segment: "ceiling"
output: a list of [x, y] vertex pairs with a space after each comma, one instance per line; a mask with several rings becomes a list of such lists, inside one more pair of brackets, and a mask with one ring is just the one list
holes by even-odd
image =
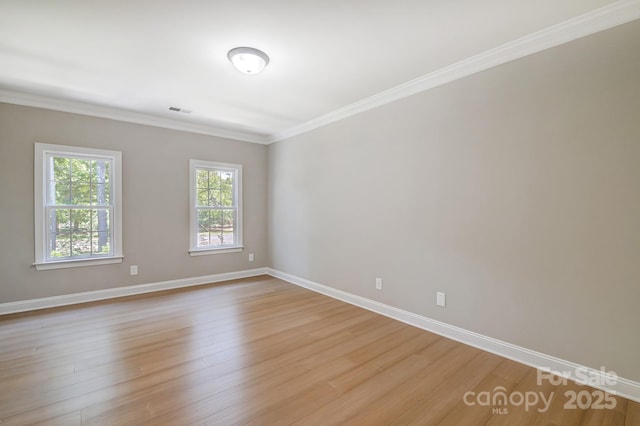
[[[530, 53], [517, 40], [538, 40], [538, 50], [547, 47], [536, 34], [548, 34], [551, 27], [584, 22], [586, 15], [600, 19], [575, 36], [565, 30], [555, 44], [639, 17], [637, 1], [581, 0], [391, 0], [253, 0], [111, 1], [81, 0], [0, 0], [0, 101], [21, 98], [23, 103], [106, 116], [246, 140], [267, 143], [351, 113], [382, 103], [399, 87], [407, 87], [407, 82], [422, 82], [404, 95], [430, 87], [425, 81], [472, 58], [485, 58], [501, 46], [519, 46], [519, 56], [512, 53], [483, 68]], [[228, 50], [240, 46], [255, 46], [270, 55], [270, 64], [260, 75], [244, 75], [235, 70], [226, 57]], [[624, 14], [624, 18], [611, 24], [604, 23], [603, 12]], [[192, 110], [190, 114], [169, 111], [170, 106]]]

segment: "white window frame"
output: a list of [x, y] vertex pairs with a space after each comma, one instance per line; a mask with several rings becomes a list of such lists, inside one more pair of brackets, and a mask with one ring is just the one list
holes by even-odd
[[[34, 208], [35, 230], [35, 266], [37, 270], [59, 269], [64, 268], [121, 263], [123, 259], [122, 246], [122, 205], [121, 152], [72, 146], [35, 143], [34, 168]], [[47, 207], [47, 181], [48, 163], [47, 158], [51, 155], [65, 156], [76, 158], [103, 158], [112, 162], [110, 200], [112, 208], [112, 217], [110, 217], [110, 225], [112, 254], [108, 256], [101, 255], [63, 259], [53, 259], [49, 258], [47, 243], [48, 222]]]
[[[239, 252], [243, 250], [242, 187], [242, 165], [238, 164], [225, 163], [192, 159], [190, 159], [190, 248], [189, 252], [191, 256], [195, 256]], [[197, 192], [197, 169], [205, 169], [219, 171], [232, 171], [234, 178], [234, 204], [236, 207], [236, 224], [237, 232], [234, 232], [235, 240], [232, 245], [226, 245], [218, 247], [198, 247], [197, 243], [198, 225]]]

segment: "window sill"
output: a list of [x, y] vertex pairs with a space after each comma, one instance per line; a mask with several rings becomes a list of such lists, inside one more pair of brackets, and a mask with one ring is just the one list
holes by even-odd
[[45, 262], [41, 263], [33, 263], [37, 270], [44, 270], [59, 269], [90, 266], [110, 264], [122, 263], [124, 256], [115, 256], [113, 257], [98, 258], [78, 259]]
[[212, 255], [217, 254], [234, 253], [243, 251], [244, 247], [242, 246], [234, 246], [236, 247], [231, 247], [215, 249], [210, 249], [190, 250], [189, 252], [190, 256], [195, 256]]

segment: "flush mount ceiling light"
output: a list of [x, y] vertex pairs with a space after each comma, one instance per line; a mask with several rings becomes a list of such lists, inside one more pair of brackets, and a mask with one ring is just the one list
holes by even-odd
[[238, 47], [229, 51], [227, 56], [236, 69], [245, 74], [256, 74], [262, 71], [269, 62], [269, 57], [263, 52], [257, 49], [249, 47]]

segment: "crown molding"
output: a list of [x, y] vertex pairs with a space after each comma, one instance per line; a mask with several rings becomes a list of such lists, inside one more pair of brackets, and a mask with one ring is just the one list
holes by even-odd
[[110, 119], [120, 121], [176, 130], [261, 144], [267, 144], [267, 137], [259, 135], [181, 121], [110, 107], [75, 101], [65, 100], [55, 98], [0, 89], [0, 102], [25, 106], [43, 108], [52, 110]]
[[357, 114], [410, 96], [514, 60], [620, 25], [627, 23], [640, 18], [640, 0], [621, 0], [611, 4], [491, 49], [435, 71], [336, 110], [268, 137], [267, 144], [287, 139]]

